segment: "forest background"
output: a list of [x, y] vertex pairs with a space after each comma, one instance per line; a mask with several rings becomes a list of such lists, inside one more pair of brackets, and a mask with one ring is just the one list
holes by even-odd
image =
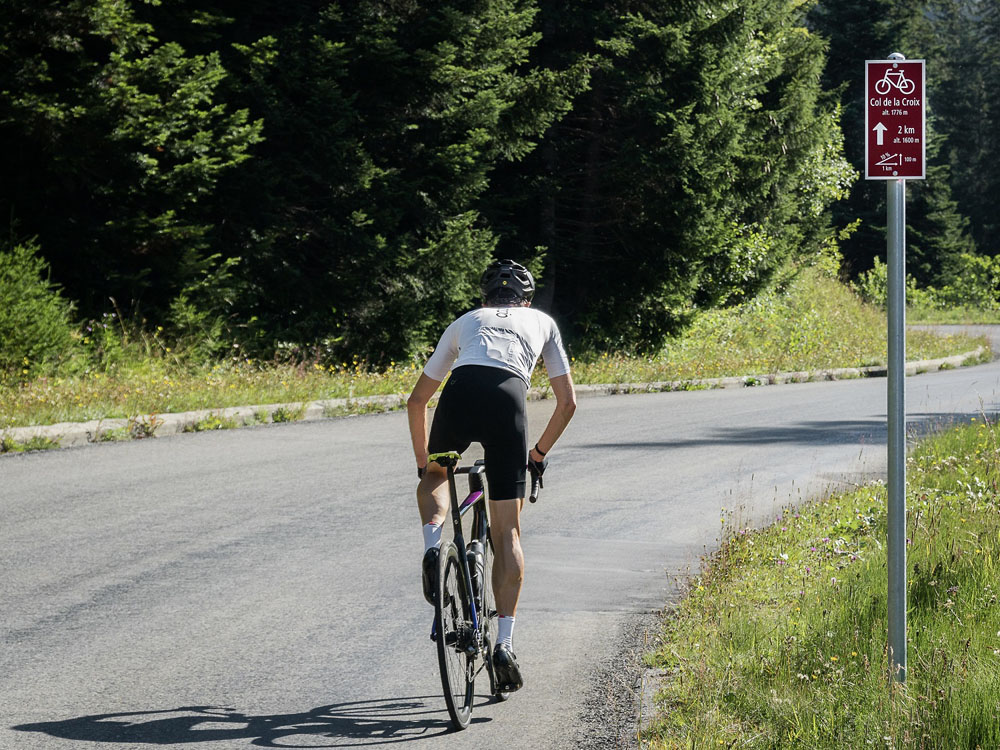
[[896, 51], [928, 61], [928, 179], [908, 183], [908, 260], [913, 286], [946, 300], [975, 292], [983, 306], [996, 306], [1000, 287], [996, 207], [1000, 202], [1000, 0], [760, 0], [730, 1], [356, 0], [284, 3], [271, 0], [0, 0], [0, 213], [9, 228], [0, 244], [0, 374], [24, 380], [68, 366], [74, 350], [112, 316], [153, 332], [159, 345], [205, 361], [229, 356], [364, 362], [374, 368], [424, 357], [447, 322], [476, 303], [480, 271], [492, 257], [514, 257], [532, 268], [540, 283], [536, 304], [556, 315], [574, 352], [653, 352], [703, 310], [739, 304], [780, 283], [804, 263], [832, 263], [877, 298], [880, 255], [884, 252], [884, 184], [861, 180], [864, 62]]

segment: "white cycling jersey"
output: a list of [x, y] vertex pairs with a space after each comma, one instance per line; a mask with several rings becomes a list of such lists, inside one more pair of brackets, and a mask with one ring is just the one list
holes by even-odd
[[451, 323], [442, 336], [434, 352], [425, 365], [424, 373], [433, 380], [443, 381], [451, 369], [466, 365], [479, 365], [496, 367], [513, 372], [530, 385], [531, 375], [541, 353], [549, 376], [553, 378], [570, 373], [569, 363], [556, 322], [545, 313], [528, 307], [483, 307], [471, 311]]

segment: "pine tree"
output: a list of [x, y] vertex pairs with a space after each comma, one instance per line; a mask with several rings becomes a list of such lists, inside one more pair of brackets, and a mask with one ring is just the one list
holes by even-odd
[[576, 100], [573, 111], [552, 129], [519, 174], [507, 169], [491, 196], [509, 230], [502, 244], [530, 254], [533, 244], [545, 245], [545, 282], [554, 308], [586, 346], [654, 350], [699, 307], [735, 302], [761, 289], [787, 258], [816, 245], [826, 226], [825, 209], [852, 178], [840, 155], [835, 106], [824, 102], [818, 85], [823, 43], [802, 28], [800, 3], [760, 1], [736, 4], [698, 2], [677, 4], [576, 2], [569, 12], [553, 6], [543, 14], [540, 58], [563, 68], [583, 61], [592, 66], [592, 86]]
[[972, 225], [972, 232], [980, 252], [993, 256], [1000, 255], [1000, 218], [996, 207], [1000, 204], [1000, 139], [997, 135], [1000, 131], [1000, 0], [981, 0], [977, 5], [982, 20], [978, 24], [981, 54], [978, 60], [983, 69], [984, 97], [981, 103], [981, 123], [979, 130], [983, 137], [976, 162], [977, 167], [974, 175], [970, 176], [969, 187], [973, 194], [967, 198]]
[[[902, 52], [912, 59], [926, 59], [927, 86], [926, 179], [907, 181], [907, 271], [922, 285], [940, 285], [950, 279], [950, 269], [962, 253], [975, 252], [960, 194], [953, 194], [954, 173], [960, 170], [953, 154], [969, 151], [964, 134], [956, 125], [969, 111], [970, 103], [982, 98], [978, 95], [966, 96], [978, 86], [973, 79], [965, 92], [955, 90], [956, 78], [966, 66], [958, 37], [966, 33], [960, 20], [964, 13], [957, 7], [968, 0], [936, 0], [930, 3], [885, 2], [881, 3], [823, 2], [811, 16], [815, 25], [830, 35], [831, 53], [826, 72], [826, 85], [843, 90], [845, 141], [853, 164], [863, 170], [864, 76], [864, 50], [855, 48], [867, 28], [872, 35], [867, 43], [882, 45], [882, 50], [866, 59], [884, 59], [892, 51]], [[851, 271], [858, 273], [870, 267], [874, 259], [885, 254], [885, 189], [882, 181], [859, 181], [848, 200], [834, 212], [844, 225], [861, 218], [861, 229], [843, 247]]]
[[[844, 153], [850, 163], [860, 174], [864, 174], [864, 124], [865, 120], [864, 63], [870, 59], [885, 59], [893, 52], [906, 52], [900, 48], [903, 24], [894, 13], [895, 0], [822, 0], [808, 15], [808, 24], [828, 42], [828, 48], [822, 83], [824, 90], [839, 92], [842, 109], [841, 126], [844, 136]], [[883, 182], [859, 179], [853, 186], [848, 198], [832, 207], [833, 221], [837, 226], [846, 227], [859, 221], [855, 232], [840, 244], [847, 272], [857, 275], [872, 267], [874, 258], [885, 253], [885, 188]]]
[[363, 1], [346, 3], [255, 3], [252, 17], [240, 15], [240, 33], [254, 41], [236, 46], [243, 58], [230, 66], [240, 81], [233, 96], [264, 121], [264, 143], [257, 158], [228, 180], [220, 192], [228, 220], [217, 233], [218, 241], [243, 258], [241, 303], [260, 347], [267, 349], [277, 340], [318, 346], [329, 358], [355, 355], [375, 364], [395, 360], [431, 345], [447, 320], [476, 301], [478, 276], [493, 252], [496, 236], [479, 215], [478, 202], [497, 163], [522, 159], [535, 146], [535, 139], [567, 108], [573, 80], [526, 63], [538, 36], [533, 30], [534, 4], [525, 0], [429, 3]]
[[14, 232], [37, 236], [55, 277], [92, 314], [104, 308], [108, 296], [143, 304], [146, 312], [160, 310], [191, 280], [185, 269], [198, 276], [204, 269], [208, 222], [199, 209], [221, 175], [247, 158], [250, 147], [259, 139], [260, 124], [250, 121], [245, 110], [231, 110], [219, 101], [217, 89], [226, 75], [216, 54], [189, 55], [176, 43], [159, 43], [151, 26], [136, 19], [131, 3], [114, 0], [37, 1], [7, 0], [0, 18], [0, 136], [5, 144], [0, 210], [14, 221]]

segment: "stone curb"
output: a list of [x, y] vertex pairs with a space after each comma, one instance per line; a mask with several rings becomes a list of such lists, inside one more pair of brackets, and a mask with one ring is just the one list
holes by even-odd
[[[221, 426], [241, 426], [288, 421], [308, 421], [326, 418], [395, 410], [405, 406], [407, 396], [402, 394], [200, 410], [180, 413], [143, 415], [127, 419], [120, 418], [13, 428], [0, 431], [0, 437], [22, 443], [39, 438], [54, 442], [63, 448], [98, 442], [165, 436], [195, 430], [195, 426], [214, 419]], [[604, 396], [633, 393], [649, 393], [697, 389], [728, 388], [886, 376], [886, 365], [735, 377], [576, 386], [577, 396]], [[980, 358], [988, 349], [980, 346], [974, 351], [939, 359], [909, 362], [906, 366], [906, 375], [960, 367], [971, 358]], [[549, 388], [532, 388], [527, 396], [532, 400], [551, 398]]]

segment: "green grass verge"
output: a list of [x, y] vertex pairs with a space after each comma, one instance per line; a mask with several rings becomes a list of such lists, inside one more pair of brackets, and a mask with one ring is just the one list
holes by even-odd
[[[669, 342], [664, 352], [655, 357], [602, 356], [577, 363], [575, 379], [579, 382], [608, 383], [679, 380], [729, 376], [742, 376], [886, 364], [887, 326], [884, 311], [863, 302], [851, 289], [813, 269], [805, 269], [783, 294], [772, 292], [736, 308], [706, 312], [682, 337]], [[907, 359], [912, 360], [934, 359], [973, 350], [986, 343], [984, 339], [957, 336], [941, 337], [927, 331], [910, 331], [907, 335]]]
[[[422, 362], [394, 363], [384, 371], [372, 372], [358, 359], [329, 364], [305, 363], [296, 366], [257, 362], [239, 357], [209, 366], [192, 366], [154, 336], [134, 336], [107, 348], [116, 355], [89, 373], [68, 377], [44, 377], [25, 382], [0, 385], [0, 428], [264, 404], [408, 393], [422, 368]], [[885, 318], [881, 311], [865, 304], [846, 287], [812, 269], [805, 270], [784, 294], [769, 293], [744, 306], [703, 314], [685, 335], [672, 341], [656, 356], [609, 355], [574, 358], [574, 379], [581, 384], [624, 383], [683, 380], [877, 364], [886, 362]], [[941, 338], [926, 332], [912, 332], [908, 337], [909, 359], [931, 359], [974, 349], [983, 341], [960, 337]], [[536, 385], [545, 385], [544, 366], [536, 369]]]
[[850, 493], [784, 511], [773, 526], [762, 530], [740, 529], [722, 546], [666, 621], [660, 645], [648, 661], [667, 672], [657, 703], [658, 716], [644, 738], [653, 748], [1000, 748], [1000, 602], [1000, 453], [997, 430], [979, 420], [923, 442], [908, 461], [908, 676], [904, 687], [889, 689], [887, 649], [886, 492], [882, 485], [867, 486]]
[[1000, 310], [984, 310], [979, 308], [961, 307], [944, 310], [914, 306], [907, 309], [907, 321], [914, 324], [952, 324], [975, 325], [1000, 324]]

